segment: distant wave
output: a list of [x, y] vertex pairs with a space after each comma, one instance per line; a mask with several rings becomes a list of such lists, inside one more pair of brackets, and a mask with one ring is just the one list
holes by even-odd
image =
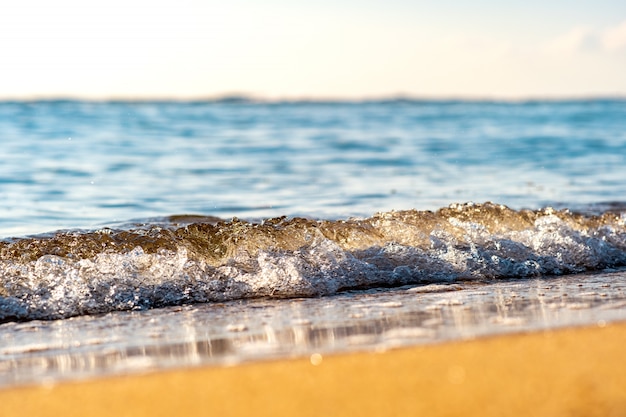
[[210, 217], [176, 216], [127, 229], [104, 229], [92, 231], [63, 231], [43, 236], [6, 240], [0, 243], [0, 321], [61, 318], [114, 311], [257, 297], [306, 297], [330, 295], [344, 290], [383, 286], [556, 275], [626, 266], [626, 208], [622, 205], [610, 205], [598, 214], [580, 214], [549, 208], [534, 211], [513, 209], [493, 203], [477, 204], [453, 204], [436, 212], [411, 210], [380, 213], [366, 219], [320, 220], [281, 217], [253, 223], [236, 219], [225, 221]]
[[626, 96], [603, 96], [541, 97], [503, 98], [479, 97], [426, 97], [406, 95], [357, 98], [270, 98], [241, 94], [210, 97], [184, 98], [169, 97], [157, 98], [96, 98], [98, 99], [75, 97], [39, 97], [19, 99], [0, 99], [0, 104], [41, 103], [55, 104], [88, 103], [128, 104], [136, 103], [157, 104], [175, 103], [180, 104], [214, 104], [237, 105], [260, 104], [288, 105], [301, 104], [339, 104], [343, 105], [352, 104], [358, 105], [367, 104], [395, 105], [430, 104], [444, 105], [469, 104], [501, 104], [530, 105], [546, 103], [553, 104], [598, 103], [626, 103]]

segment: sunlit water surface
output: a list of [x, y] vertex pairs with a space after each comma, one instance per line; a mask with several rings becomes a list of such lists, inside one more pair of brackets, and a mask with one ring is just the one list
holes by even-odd
[[[574, 325], [602, 325], [625, 318], [626, 189], [626, 100], [503, 102], [442, 102], [398, 100], [354, 103], [264, 102], [228, 100], [212, 102], [86, 102], [76, 101], [0, 102], [0, 233], [3, 255], [0, 265], [0, 386], [205, 364], [220, 365], [284, 357], [322, 355], [355, 350], [380, 349]], [[240, 222], [200, 227], [222, 252], [191, 253], [204, 244], [184, 228], [164, 241], [171, 245], [186, 244], [186, 250], [147, 248], [152, 235], [109, 234], [111, 229], [140, 224], [155, 235], [178, 214], [198, 214], [197, 221], [237, 218], [255, 221], [280, 216], [333, 220], [322, 237], [319, 223], [294, 220], [267, 222], [263, 227]], [[425, 213], [385, 213], [394, 210], [431, 210], [466, 201], [495, 201], [497, 206], [457, 206], [437, 216], [434, 226], [407, 218], [431, 218]], [[47, 238], [7, 239], [62, 229], [99, 230], [90, 236], [66, 233], [57, 248]], [[523, 209], [546, 207], [606, 215], [598, 221], [548, 209], [536, 212], [530, 224]], [[279, 232], [285, 246], [254, 246], [252, 239], [269, 243]], [[108, 242], [101, 254], [79, 256], [101, 240]], [[366, 218], [383, 211], [383, 215], [358, 223], [340, 221], [352, 217]], [[47, 321], [33, 320], [108, 311], [112, 312]], [[336, 291], [344, 282], [367, 290]], [[335, 230], [365, 239], [374, 246], [346, 238]], [[276, 289], [296, 299], [270, 299]], [[327, 295], [319, 298], [297, 298], [298, 294]], [[395, 288], [373, 288], [382, 283], [386, 286], [413, 283]], [[555, 279], [548, 274], [579, 273]], [[176, 305], [161, 309], [164, 300]], [[214, 302], [188, 305], [205, 299]]]
[[82, 102], [78, 101], [0, 102], [0, 236], [22, 235], [66, 228], [92, 228], [104, 224], [176, 214], [196, 213], [221, 217], [253, 218], [302, 215], [327, 218], [370, 215], [379, 211], [410, 209], [436, 209], [451, 203], [492, 201], [518, 208], [551, 205], [573, 208], [626, 198], [626, 101], [614, 100], [509, 103], [497, 102], [464, 102], [392, 101], [344, 103], [261, 103], [232, 100], [217, 102]]

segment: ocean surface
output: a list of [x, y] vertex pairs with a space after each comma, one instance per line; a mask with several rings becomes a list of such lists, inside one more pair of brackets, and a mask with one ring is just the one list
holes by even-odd
[[394, 100], [347, 102], [269, 102], [235, 98], [214, 101], [102, 102], [63, 100], [0, 102], [0, 371], [0, 386], [172, 366], [223, 363], [354, 349], [376, 349], [499, 333], [626, 320], [626, 100], [527, 101], [523, 102]]

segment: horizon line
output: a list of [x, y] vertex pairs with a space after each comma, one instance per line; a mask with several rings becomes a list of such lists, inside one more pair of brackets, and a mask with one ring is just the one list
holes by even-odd
[[626, 94], [622, 93], [608, 94], [539, 95], [534, 95], [514, 97], [509, 96], [471, 95], [441, 95], [395, 94], [354, 97], [340, 97], [291, 96], [275, 97], [265, 96], [248, 93], [226, 93], [224, 94], [189, 96], [159, 95], [150, 96], [114, 95], [106, 97], [73, 95], [69, 94], [48, 95], [14, 96], [0, 97], [0, 103], [8, 103], [12, 102], [21, 103], [50, 102], [81, 102], [104, 103], [121, 102], [133, 103], [166, 102], [195, 103], [254, 104], [303, 103], [359, 103], [410, 102], [447, 102], [506, 103], [600, 101], [626, 101]]

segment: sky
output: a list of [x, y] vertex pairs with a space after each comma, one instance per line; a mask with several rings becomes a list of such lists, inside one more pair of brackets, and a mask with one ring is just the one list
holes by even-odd
[[0, 99], [20, 99], [67, 97], [96, 99], [207, 98], [235, 95], [247, 95], [263, 99], [359, 99], [401, 96], [436, 98], [496, 98], [509, 99], [605, 96], [626, 96], [626, 0], [567, 1], [563, 0], [460, 1], [354, 0], [256, 0], [215, 1], [211, 0], [21, 0], [0, 4]]

